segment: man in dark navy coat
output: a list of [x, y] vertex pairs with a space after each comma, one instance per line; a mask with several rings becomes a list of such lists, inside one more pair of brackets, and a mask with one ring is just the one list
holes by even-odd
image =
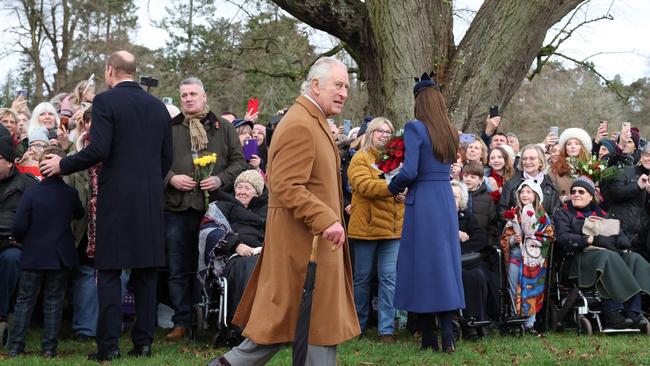
[[134, 356], [150, 356], [156, 321], [156, 267], [165, 266], [165, 253], [163, 219], [163, 180], [172, 162], [172, 146], [169, 114], [161, 101], [147, 93], [134, 81], [135, 57], [126, 51], [119, 51], [112, 54], [108, 59], [105, 71], [105, 81], [109, 90], [96, 96], [93, 102], [92, 125], [90, 130], [91, 142], [87, 147], [75, 154], [62, 159], [52, 156], [41, 164], [42, 171], [48, 175], [60, 172], [67, 175], [101, 163], [101, 171], [98, 177], [97, 224], [95, 265], [98, 270], [98, 289], [99, 311], [97, 331], [98, 352], [89, 356], [90, 360], [103, 361], [111, 360], [120, 357], [118, 342], [122, 324], [120, 277], [121, 269], [131, 268], [131, 282], [135, 288], [136, 313], [137, 319], [132, 332], [133, 349], [128, 354]]

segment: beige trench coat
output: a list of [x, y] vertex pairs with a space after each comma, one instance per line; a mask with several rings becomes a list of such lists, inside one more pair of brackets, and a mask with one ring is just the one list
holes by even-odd
[[[234, 316], [233, 323], [244, 328], [243, 335], [260, 344], [284, 343], [293, 341], [313, 236], [320, 234], [328, 227], [338, 221], [342, 223], [342, 197], [339, 154], [324, 115], [316, 105], [304, 96], [300, 96], [284, 117], [273, 134], [273, 140], [269, 153], [268, 171], [269, 203], [264, 248]], [[310, 324], [309, 344], [322, 346], [337, 345], [360, 334], [360, 330], [354, 304], [349, 248], [347, 241], [341, 249], [331, 250], [332, 243], [321, 239], [318, 249], [316, 280]]]

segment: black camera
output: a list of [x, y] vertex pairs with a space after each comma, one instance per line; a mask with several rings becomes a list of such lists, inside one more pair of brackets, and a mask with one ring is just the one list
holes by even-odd
[[158, 87], [159, 83], [159, 80], [153, 77], [146, 76], [142, 76], [141, 75], [139, 84], [146, 86], [147, 88]]

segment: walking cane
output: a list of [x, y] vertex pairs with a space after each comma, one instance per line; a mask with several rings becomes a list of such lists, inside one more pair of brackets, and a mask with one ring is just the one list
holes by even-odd
[[294, 337], [292, 357], [292, 366], [303, 366], [305, 365], [308, 348], [308, 343], [310, 323], [310, 319], [315, 281], [316, 271], [316, 262], [318, 243], [320, 236], [314, 236], [304, 284], [302, 299]]

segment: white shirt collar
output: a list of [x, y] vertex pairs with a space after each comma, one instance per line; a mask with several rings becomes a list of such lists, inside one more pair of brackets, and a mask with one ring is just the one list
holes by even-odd
[[306, 93], [305, 92], [304, 96], [315, 105], [316, 105], [326, 118], [327, 116], [324, 111], [318, 103], [311, 97]]

